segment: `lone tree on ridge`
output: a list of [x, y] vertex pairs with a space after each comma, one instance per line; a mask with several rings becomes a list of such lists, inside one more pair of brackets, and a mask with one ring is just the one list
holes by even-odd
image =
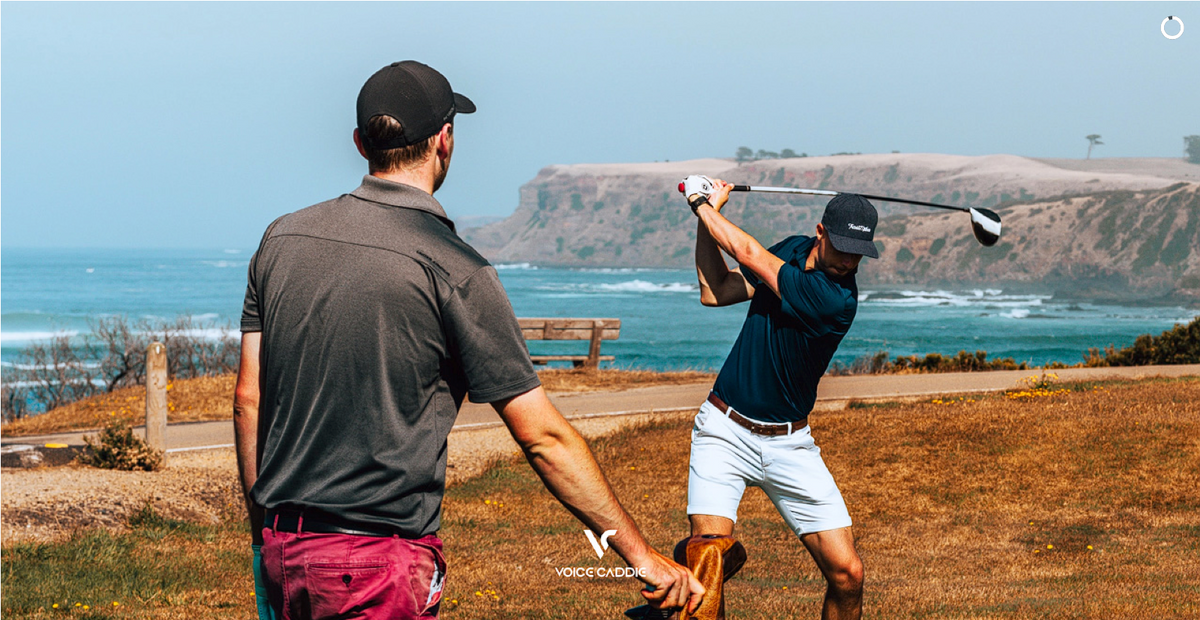
[[1184, 149], [1189, 163], [1200, 164], [1200, 135], [1190, 135], [1184, 137], [1185, 149]]
[[1085, 137], [1089, 141], [1089, 145], [1086, 159], [1090, 159], [1090, 155], [1093, 147], [1099, 145], [1103, 145], [1103, 142], [1100, 141], [1101, 136], [1097, 134], [1092, 134]]

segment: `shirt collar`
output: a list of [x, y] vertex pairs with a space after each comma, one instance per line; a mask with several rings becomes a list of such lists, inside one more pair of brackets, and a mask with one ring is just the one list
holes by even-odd
[[823, 274], [830, 280], [836, 283], [845, 285], [854, 283], [858, 268], [856, 268], [844, 276], [839, 277], [831, 275], [815, 267], [811, 269], [806, 268], [807, 257], [817, 242], [817, 237], [812, 237], [804, 236], [802, 242], [796, 246], [791, 262], [799, 267], [804, 272], [817, 271]]
[[383, 179], [370, 175], [365, 175], [361, 185], [350, 194], [363, 200], [390, 206], [419, 210], [432, 214], [445, 222], [451, 230], [455, 230], [454, 223], [449, 219], [440, 203], [431, 195], [415, 187]]

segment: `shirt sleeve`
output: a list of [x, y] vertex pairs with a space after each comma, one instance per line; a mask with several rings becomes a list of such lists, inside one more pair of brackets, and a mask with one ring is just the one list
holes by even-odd
[[261, 250], [261, 246], [251, 259], [248, 269], [247, 283], [240, 324], [242, 333], [262, 331], [261, 314], [258, 301], [258, 287], [256, 269], [258, 255]]
[[260, 303], [260, 285], [258, 267], [259, 260], [267, 241], [275, 227], [283, 218], [281, 217], [272, 222], [265, 231], [259, 245], [251, 259], [248, 267], [246, 292], [244, 298], [240, 325], [242, 333], [262, 331], [262, 317]]
[[540, 381], [533, 367], [522, 333], [504, 289], [494, 268], [488, 266], [478, 270], [457, 287], [443, 309], [443, 321], [451, 351], [466, 376], [469, 400], [478, 403], [490, 403], [520, 395], [539, 386]]
[[778, 284], [783, 313], [803, 323], [811, 335], [818, 336], [830, 333], [845, 333], [853, 320], [857, 303], [851, 290], [833, 283], [821, 270], [806, 271], [794, 263], [784, 263], [778, 274]]

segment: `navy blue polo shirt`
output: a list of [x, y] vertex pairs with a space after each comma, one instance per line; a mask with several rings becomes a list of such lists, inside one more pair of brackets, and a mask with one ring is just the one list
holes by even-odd
[[723, 401], [747, 417], [764, 422], [794, 422], [806, 417], [813, 407], [819, 381], [856, 315], [858, 293], [853, 274], [836, 280], [817, 269], [805, 271], [804, 266], [816, 237], [792, 236], [771, 247], [769, 251], [785, 261], [778, 274], [779, 297], [745, 267], [741, 272], [756, 289], [744, 325], [712, 389]]

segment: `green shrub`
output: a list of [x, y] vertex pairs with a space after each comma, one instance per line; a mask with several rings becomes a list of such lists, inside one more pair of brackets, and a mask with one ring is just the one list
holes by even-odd
[[1085, 356], [1085, 366], [1128, 366], [1174, 364], [1193, 364], [1200, 363], [1200, 316], [1186, 324], [1180, 324], [1156, 337], [1148, 334], [1138, 336], [1133, 346], [1118, 350], [1110, 345], [1101, 353], [1097, 348], [1091, 348]]
[[129, 471], [135, 470], [154, 471], [162, 466], [162, 453], [152, 449], [140, 438], [135, 435], [131, 427], [121, 422], [112, 422], [105, 426], [97, 437], [85, 436], [84, 441], [87, 447], [78, 460], [83, 464], [99, 468]]
[[1025, 362], [1015, 362], [1011, 357], [988, 360], [986, 351], [977, 351], [973, 354], [962, 350], [955, 356], [944, 356], [938, 353], [931, 353], [924, 356], [899, 356], [889, 361], [887, 351], [880, 351], [874, 354], [862, 356], [847, 365], [835, 363], [831, 365], [829, 373], [835, 375], [864, 374], [884, 374], [902, 372], [936, 373], [941, 372], [970, 372], [1000, 370], [1026, 370], [1030, 366]]

